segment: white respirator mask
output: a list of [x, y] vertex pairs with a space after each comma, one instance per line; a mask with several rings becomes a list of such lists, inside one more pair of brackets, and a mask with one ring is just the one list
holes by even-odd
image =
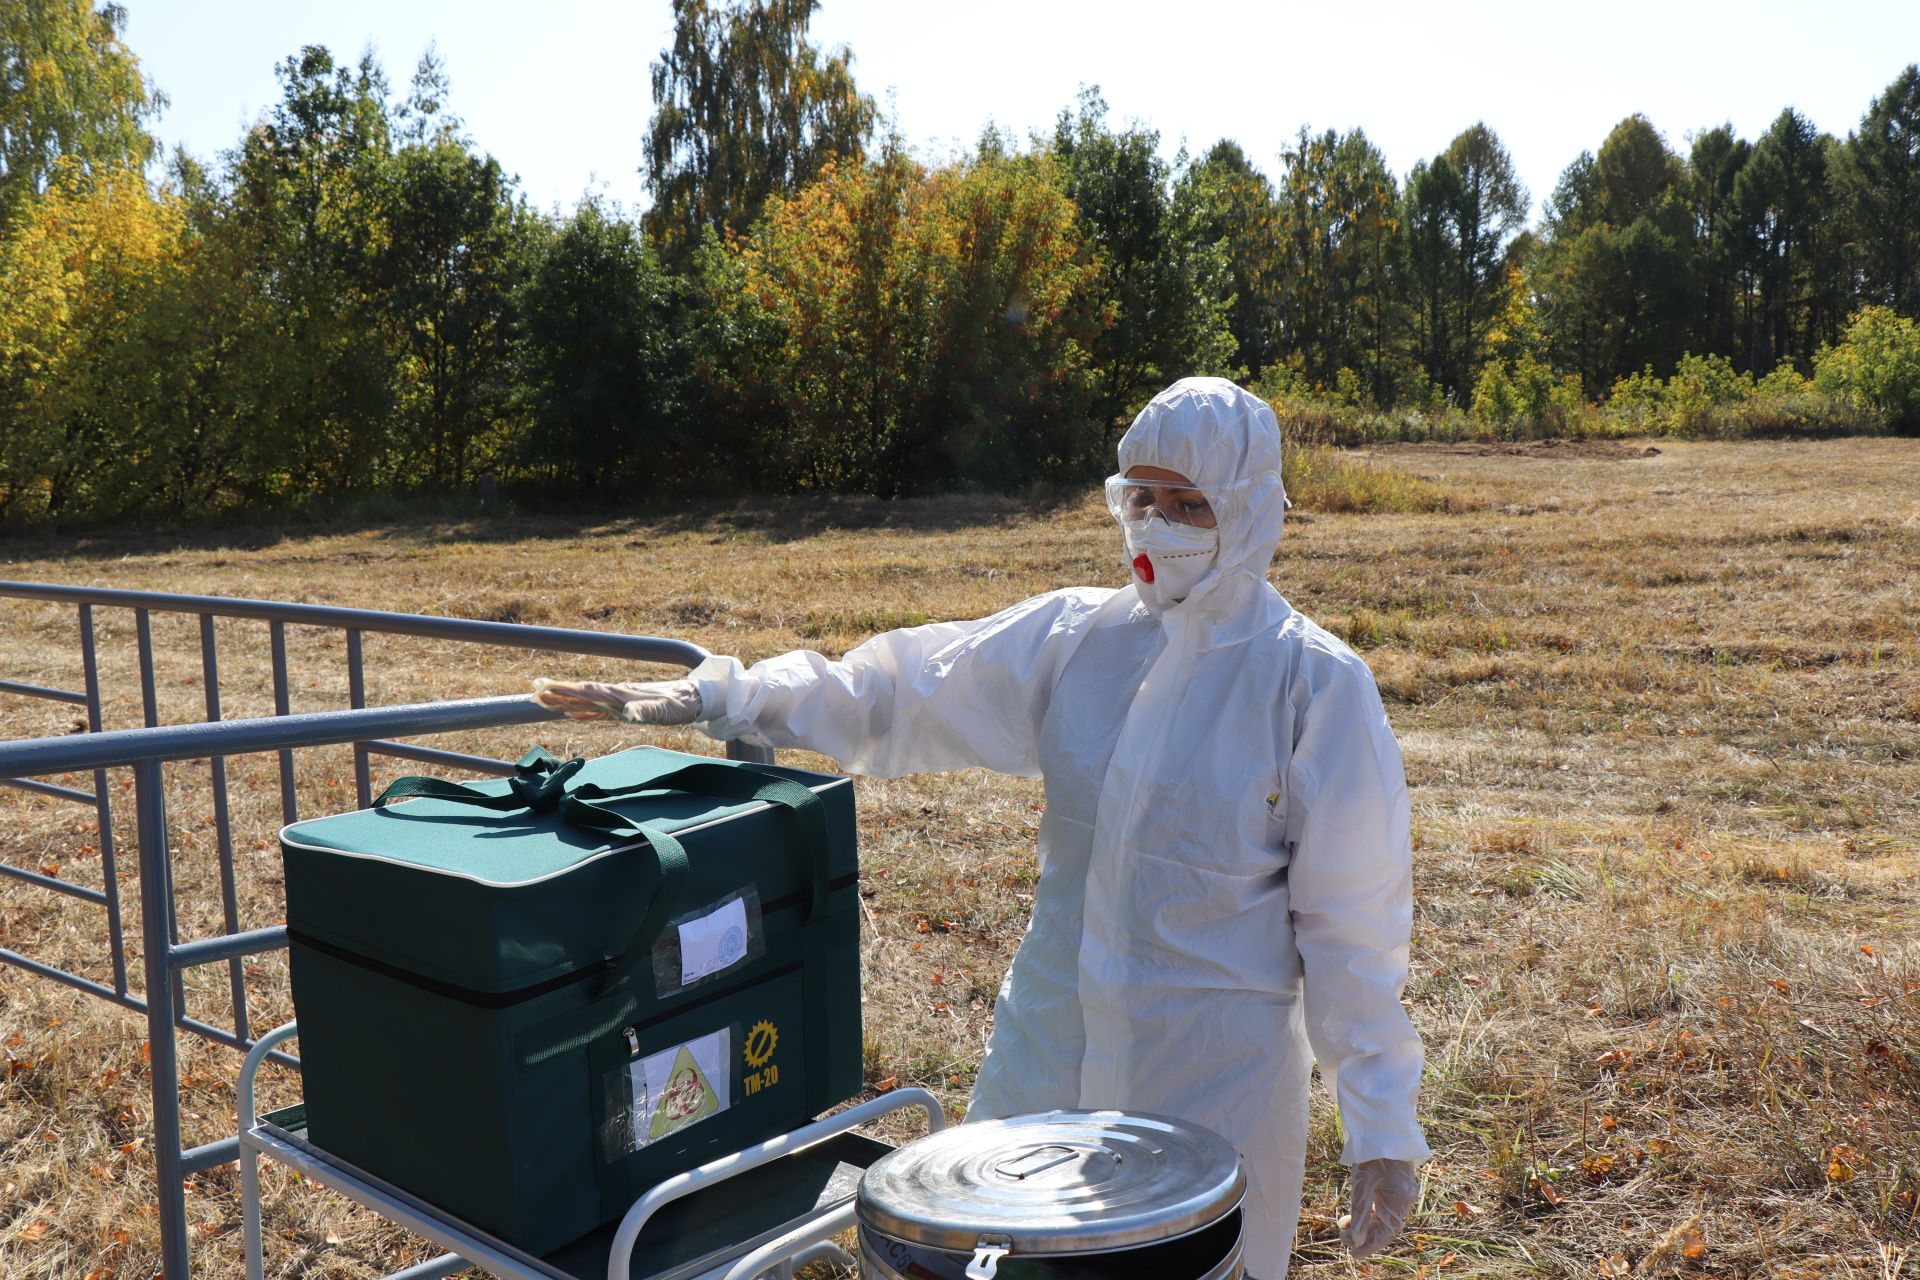
[[1125, 544], [1131, 564], [1135, 586], [1143, 602], [1157, 613], [1185, 599], [1215, 565], [1219, 549], [1219, 529], [1172, 523], [1156, 517], [1123, 526]]

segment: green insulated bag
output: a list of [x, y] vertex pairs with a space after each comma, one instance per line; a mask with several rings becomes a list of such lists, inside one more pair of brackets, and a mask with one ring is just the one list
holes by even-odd
[[642, 748], [594, 760], [560, 762], [538, 749], [520, 762], [518, 776], [467, 785], [403, 778], [372, 809], [292, 824], [282, 831], [290, 957], [309, 1138], [330, 1153], [525, 1250], [543, 1254], [618, 1217], [655, 1182], [805, 1123], [862, 1088], [854, 804], [849, 779]]

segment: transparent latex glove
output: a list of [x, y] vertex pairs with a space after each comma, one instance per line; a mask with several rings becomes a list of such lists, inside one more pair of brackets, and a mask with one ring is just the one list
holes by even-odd
[[703, 702], [692, 680], [613, 684], [585, 681], [575, 682], [540, 678], [534, 681], [534, 700], [543, 706], [561, 710], [572, 718], [597, 718], [616, 717], [634, 723], [658, 725], [686, 725], [700, 718]]
[[1415, 1202], [1418, 1185], [1417, 1167], [1413, 1162], [1390, 1159], [1373, 1159], [1354, 1166], [1351, 1175], [1351, 1211], [1339, 1219], [1342, 1239], [1355, 1259], [1369, 1257], [1379, 1252], [1402, 1230]]

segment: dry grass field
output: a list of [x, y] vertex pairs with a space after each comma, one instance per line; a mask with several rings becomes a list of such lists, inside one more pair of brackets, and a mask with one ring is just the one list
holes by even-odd
[[[1377, 457], [1435, 500], [1426, 512], [1355, 514], [1333, 495], [1297, 509], [1271, 578], [1295, 604], [1355, 644], [1374, 667], [1405, 750], [1415, 803], [1417, 918], [1408, 1002], [1429, 1046], [1425, 1114], [1434, 1151], [1417, 1219], [1388, 1256], [1355, 1267], [1337, 1246], [1334, 1118], [1319, 1103], [1295, 1276], [1920, 1277], [1920, 642], [1920, 441], [1848, 440], [1814, 443], [1407, 447]], [[990, 496], [890, 504], [829, 498], [578, 521], [522, 518], [0, 544], [8, 577], [323, 602], [685, 637], [750, 660], [800, 645], [837, 654], [881, 628], [983, 613], [1057, 584], [1121, 582], [1116, 534], [1095, 496], [1038, 504]], [[925, 1084], [963, 1103], [1030, 900], [1039, 787], [981, 773], [861, 783], [869, 1084]], [[157, 1254], [140, 1018], [0, 968], [0, 1274], [10, 1278], [146, 1277]], [[418, 1243], [268, 1167], [270, 1275], [366, 1278], [423, 1256]], [[609, 663], [371, 637], [370, 699], [380, 703], [520, 691], [534, 674], [629, 675]], [[84, 810], [0, 791], [0, 846], [12, 864], [98, 885], [101, 859]], [[0, 945], [104, 977], [109, 971], [95, 911], [12, 882], [0, 886]], [[278, 920], [277, 776], [271, 758], [233, 760], [244, 925]], [[185, 937], [205, 933], [219, 912], [204, 766], [176, 766], [170, 776]], [[0, 600], [0, 673], [10, 680], [78, 684], [72, 611]], [[230, 1168], [199, 1177], [188, 1200], [199, 1274], [240, 1275], [236, 1180]], [[184, 1044], [188, 1141], [230, 1132], [237, 1054]], [[227, 715], [270, 710], [264, 624], [221, 625]], [[346, 671], [337, 634], [293, 631], [296, 710], [346, 705]], [[165, 719], [199, 717], [198, 639], [190, 619], [157, 620]], [[139, 722], [130, 615], [101, 613], [113, 727]], [[689, 735], [562, 723], [536, 734], [556, 752], [600, 754], [643, 740], [714, 751]], [[351, 806], [348, 754], [326, 749], [302, 757], [303, 813]], [[246, 967], [256, 1026], [291, 1016], [279, 957]], [[7, 698], [0, 733], [14, 737], [70, 732], [71, 709]], [[193, 1013], [228, 1017], [224, 968], [188, 981]], [[448, 741], [456, 748], [514, 754], [534, 729]], [[268, 1102], [298, 1090], [284, 1071], [270, 1081]]]

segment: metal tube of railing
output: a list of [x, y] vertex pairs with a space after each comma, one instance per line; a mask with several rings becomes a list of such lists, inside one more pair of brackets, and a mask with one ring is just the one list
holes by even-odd
[[18, 789], [81, 803], [96, 804], [99, 798], [97, 792], [88, 792], [56, 784], [20, 779], [8, 779], [5, 784]]
[[[234, 867], [226, 767], [224, 757], [216, 756], [209, 761], [224, 926], [229, 934], [239, 933], [237, 878]], [[207, 723], [217, 722], [222, 719], [218, 657], [214, 620], [211, 615], [200, 615], [202, 676]], [[244, 967], [237, 958], [229, 963], [230, 996], [236, 1035], [243, 1040], [249, 1036]]]
[[84, 692], [52, 688], [28, 683], [4, 680], [0, 680], [0, 692], [14, 693], [26, 696], [86, 706], [87, 696]]
[[[291, 753], [295, 747], [353, 743], [356, 757], [356, 789], [363, 805], [370, 800], [369, 753], [382, 752], [496, 773], [504, 762], [394, 742], [385, 739], [546, 721], [561, 718], [522, 695], [367, 709], [362, 640], [365, 631], [692, 667], [708, 655], [689, 642], [564, 629], [253, 600], [0, 581], [0, 597], [63, 601], [78, 606], [86, 693], [7, 683], [0, 690], [86, 704], [90, 734], [0, 744], [0, 780], [96, 806], [106, 889], [75, 894], [106, 901], [113, 952], [114, 989], [5, 951], [4, 960], [146, 1014], [148, 1020], [156, 1168], [162, 1203], [162, 1254], [165, 1270], [185, 1276], [187, 1263], [184, 1205], [177, 1188], [186, 1174], [232, 1159], [232, 1140], [181, 1150], [176, 1028], [245, 1049], [249, 1046], [241, 956], [284, 945], [284, 928], [239, 931], [229, 821], [220, 820], [224, 934], [181, 945], [175, 921], [165, 801], [164, 762], [208, 758], [220, 817], [227, 818], [223, 756], [259, 752], [281, 753], [283, 817], [295, 818]], [[254, 618], [271, 622], [276, 717], [220, 723], [217, 654], [212, 635], [215, 617]], [[199, 614], [208, 723], [161, 726], [151, 617], [155, 611]], [[134, 767], [147, 999], [129, 992], [118, 895], [107, 768]], [[352, 711], [292, 715], [285, 629], [291, 623], [346, 631]], [[103, 732], [99, 665], [92, 611], [94, 605], [129, 608], [135, 616], [144, 729]], [[186, 1015], [183, 973], [191, 965], [222, 961], [232, 966], [236, 1028], [230, 1032]], [[94, 793], [27, 779], [91, 769]], [[729, 743], [726, 754], [736, 759], [771, 760], [767, 750]]]
[[[144, 966], [149, 1036], [148, 1049], [151, 1093], [153, 1101], [154, 1151], [157, 1185], [167, 1191], [182, 1184], [177, 1049], [174, 1037], [175, 1008], [167, 928], [157, 923], [167, 919], [171, 904], [170, 860], [168, 856], [163, 766], [159, 758], [143, 759], [135, 769], [136, 821], [138, 834]], [[178, 1277], [188, 1276], [187, 1234], [184, 1213], [169, 1212], [164, 1190], [159, 1218], [164, 1273]]]
[[[372, 739], [360, 745], [370, 754], [460, 769], [497, 774], [514, 772], [514, 762], [381, 739]], [[370, 807], [370, 800], [365, 807]]]
[[38, 872], [0, 863], [0, 875], [26, 883], [30, 883], [65, 895], [100, 904], [106, 901], [104, 892]]
[[144, 1009], [144, 1003], [122, 991], [117, 991], [104, 985], [35, 960], [9, 948], [0, 948], [0, 960], [9, 965], [79, 991], [105, 999], [116, 1005], [137, 1011]]
[[29, 777], [87, 769], [121, 767], [149, 761], [200, 760], [210, 756], [276, 752], [283, 748], [342, 744], [379, 738], [434, 734], [564, 719], [560, 712], [540, 706], [523, 694], [447, 701], [206, 723], [192, 723], [0, 743], [0, 778]]
[[[270, 625], [271, 666], [275, 713], [279, 718], [291, 715], [285, 624], [275, 619]], [[278, 752], [279, 774], [283, 822], [290, 824], [296, 821], [298, 814], [295, 764], [292, 751], [289, 747]]]
[[705, 650], [691, 642], [541, 626], [228, 597], [188, 595], [0, 580], [0, 597], [88, 603], [162, 612], [206, 613], [222, 617], [245, 617], [293, 624], [389, 633], [690, 667], [708, 657]]
[[[366, 706], [366, 695], [362, 632], [357, 628], [348, 628], [345, 633], [350, 708], [360, 708]], [[356, 797], [361, 808], [371, 807], [372, 801], [369, 754], [365, 743], [356, 743], [354, 747], [354, 770]]]
[[149, 727], [158, 726], [157, 692], [155, 676], [155, 663], [152, 643], [151, 618], [148, 610], [141, 608], [135, 610], [136, 636], [141, 684], [143, 723]]
[[[111, 800], [105, 768], [96, 768], [94, 772], [96, 816], [115, 990], [122, 999], [128, 995], [123, 929], [118, 891], [117, 860], [113, 828]], [[83, 603], [78, 606], [77, 622], [81, 638], [84, 680], [87, 697], [88, 726], [90, 734], [99, 734], [103, 728], [99, 674], [91, 604]]]

